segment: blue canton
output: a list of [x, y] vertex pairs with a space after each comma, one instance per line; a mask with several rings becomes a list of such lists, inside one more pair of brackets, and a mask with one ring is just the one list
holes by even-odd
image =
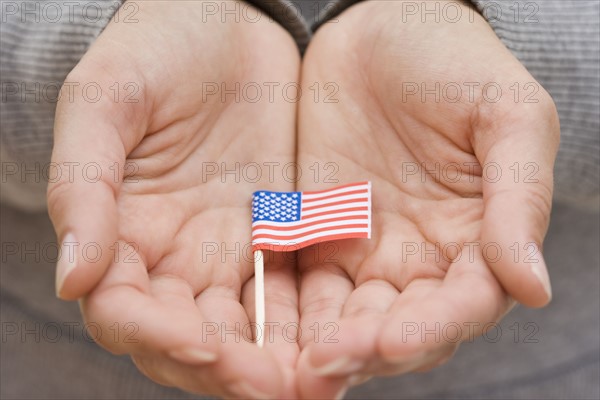
[[253, 194], [253, 201], [252, 208], [253, 222], [259, 221], [282, 222], [292, 222], [300, 220], [301, 212], [301, 192], [280, 192], [260, 191]]

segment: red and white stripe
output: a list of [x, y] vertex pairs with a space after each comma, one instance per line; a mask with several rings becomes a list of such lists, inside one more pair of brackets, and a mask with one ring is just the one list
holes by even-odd
[[301, 196], [301, 220], [292, 222], [281, 222], [257, 221], [252, 224], [252, 236], [253, 250], [267, 249], [277, 251], [293, 251], [320, 242], [350, 238], [370, 238], [371, 230], [371, 182], [360, 182], [321, 191], [303, 192]]

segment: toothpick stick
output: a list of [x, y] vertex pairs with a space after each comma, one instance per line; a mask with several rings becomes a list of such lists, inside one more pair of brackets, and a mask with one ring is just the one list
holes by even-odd
[[257, 325], [257, 330], [256, 337], [258, 346], [263, 348], [264, 338], [266, 334], [265, 329], [265, 295], [264, 272], [264, 261], [263, 252], [257, 249], [254, 253], [255, 277], [255, 321]]

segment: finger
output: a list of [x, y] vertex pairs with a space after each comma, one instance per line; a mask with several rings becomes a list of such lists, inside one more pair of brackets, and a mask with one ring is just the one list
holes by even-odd
[[299, 294], [300, 324], [303, 334], [300, 340], [300, 347], [302, 348], [312, 343], [317, 343], [328, 338], [336, 328], [335, 324], [339, 321], [345, 301], [354, 289], [354, 284], [344, 271], [338, 265], [322, 265], [320, 266], [311, 266], [300, 271], [300, 289]]
[[[299, 324], [297, 285], [294, 254], [288, 253], [265, 252], [265, 308], [266, 324], [265, 329], [258, 327], [257, 333], [264, 336], [264, 346], [277, 360], [283, 374], [283, 383], [284, 389], [278, 398], [298, 398], [295, 376], [295, 368], [299, 352], [298, 339], [302, 335]], [[251, 322], [256, 323], [255, 316], [254, 277], [243, 286], [242, 301]]]
[[345, 303], [340, 321], [336, 325], [335, 335], [312, 345], [309, 360], [314, 370], [314, 374], [325, 377], [335, 376], [348, 378], [352, 375], [369, 371], [375, 373], [370, 367], [378, 361], [377, 342], [381, 327], [384, 321], [383, 317], [399, 294], [398, 290], [389, 283], [381, 280], [373, 279], [362, 284], [352, 292]]
[[431, 291], [439, 287], [439, 279], [423, 280], [424, 284], [415, 283], [399, 296], [398, 290], [387, 282], [375, 280], [366, 282], [356, 289], [349, 298], [344, 308], [343, 316], [338, 325], [339, 329], [335, 336], [340, 340], [333, 344], [329, 344], [327, 349], [323, 344], [314, 345], [315, 349], [311, 349], [311, 356], [310, 360], [317, 375], [325, 377], [346, 377], [351, 386], [365, 380], [374, 375], [397, 375], [411, 371], [421, 367], [427, 363], [432, 364], [443, 358], [448, 351], [444, 349], [429, 353], [427, 357], [416, 361], [409, 359], [391, 363], [387, 359], [380, 356], [378, 344], [382, 329], [388, 319], [386, 315], [392, 305], [397, 304], [399, 298], [403, 299], [403, 303], [411, 303], [416, 304]]
[[364, 382], [375, 376], [396, 376], [411, 372], [425, 372], [442, 365], [449, 361], [458, 348], [458, 345], [439, 348], [429, 353], [425, 356], [416, 360], [407, 360], [403, 362], [390, 363], [380, 358], [375, 359], [362, 371], [356, 374], [350, 376], [348, 380], [351, 386], [355, 386]]
[[[147, 349], [142, 353], [136, 353], [134, 357], [147, 375], [155, 380], [185, 389], [192, 392], [239, 398], [260, 398], [267, 397], [271, 393], [258, 391], [250, 382], [244, 374], [239, 374], [239, 364], [241, 360], [251, 357], [260, 363], [261, 358], [247, 353], [247, 342], [238, 339], [237, 332], [233, 335], [235, 339], [225, 345], [221, 343], [222, 336], [208, 334], [213, 332], [212, 325], [203, 319], [201, 331], [191, 331], [195, 335], [202, 338], [202, 342], [211, 347], [215, 346], [220, 348], [220, 353], [218, 359], [210, 363], [202, 362], [204, 355], [196, 349], [185, 349], [166, 352], [158, 351], [159, 347]], [[151, 279], [151, 288], [152, 296], [162, 304], [173, 310], [186, 310], [190, 315], [200, 315], [200, 311], [194, 301], [194, 294], [190, 286], [186, 281], [173, 277], [160, 275]], [[239, 315], [240, 304], [226, 300], [215, 305], [223, 315], [228, 315], [230, 320], [245, 322], [245, 315]], [[226, 327], [222, 324], [221, 328], [227, 331]], [[230, 326], [237, 325], [230, 322]], [[222, 299], [217, 294], [217, 299]], [[261, 371], [267, 373], [273, 371]]]
[[274, 398], [279, 396], [283, 389], [283, 375], [277, 361], [270, 353], [258, 347], [253, 341], [252, 326], [245, 309], [240, 302], [240, 288], [236, 287], [216, 286], [211, 286], [196, 297], [196, 305], [204, 317], [206, 326], [210, 328], [210, 334], [218, 339], [221, 344], [221, 356], [219, 362], [215, 364], [215, 374], [210, 374], [210, 378], [207, 383], [212, 381], [215, 388], [224, 387], [230, 395], [241, 398]]
[[387, 320], [382, 330], [378, 345], [381, 358], [394, 365], [414, 361], [414, 368], [430, 363], [432, 354], [436, 355], [457, 346], [461, 341], [471, 340], [496, 321], [503, 315], [511, 303], [485, 263], [480, 253], [469, 254], [468, 250], [463, 250], [451, 266], [442, 283], [426, 282], [417, 282], [410, 284], [390, 309]]
[[336, 341], [335, 335], [344, 304], [354, 288], [354, 284], [347, 274], [338, 265], [321, 263], [312, 252], [301, 251], [299, 256], [300, 272], [300, 289], [299, 293], [300, 311], [300, 325], [303, 333], [299, 340], [301, 350], [296, 373], [300, 398], [341, 398], [347, 390], [347, 383], [345, 378], [329, 377], [320, 376], [315, 373], [315, 369], [310, 362], [309, 350], [315, 343]]
[[110, 266], [105, 277], [95, 289], [81, 301], [82, 311], [88, 325], [97, 328], [97, 342], [109, 351], [118, 354], [141, 354], [149, 352], [161, 353], [191, 363], [207, 363], [214, 362], [218, 356], [220, 342], [203, 336], [203, 319], [195, 306], [189, 285], [176, 279], [158, 278], [151, 282], [141, 259], [137, 253], [130, 256], [126, 262], [118, 260]]
[[346, 392], [349, 386], [347, 378], [343, 377], [325, 377], [317, 375], [309, 360], [311, 349], [308, 347], [301, 351], [297, 366], [297, 373], [298, 389], [300, 394], [300, 398], [305, 399], [342, 399]]
[[[236, 364], [240, 361], [239, 357], [222, 356], [217, 362], [207, 365], [192, 365], [184, 363], [160, 353], [148, 353], [132, 356], [134, 362], [141, 372], [158, 383], [168, 386], [174, 386], [189, 392], [214, 396], [221, 398], [254, 399], [279, 398], [276, 393], [265, 393], [258, 391], [247, 381], [245, 376], [240, 376], [232, 371], [238, 371]], [[260, 357], [254, 361], [258, 366], [258, 373], [269, 372], [262, 369], [258, 364], [262, 361]], [[238, 344], [232, 343], [231, 348], [232, 352], [242, 350]], [[244, 352], [244, 357], [252, 357], [253, 353]], [[261, 351], [254, 346], [257, 352]]]
[[483, 191], [485, 210], [482, 228], [483, 245], [497, 246], [501, 251], [499, 255], [494, 252], [484, 252], [489, 265], [508, 293], [525, 305], [537, 307], [546, 305], [551, 299], [550, 282], [545, 262], [541, 253], [542, 243], [548, 227], [552, 202], [553, 168], [559, 141], [559, 124], [554, 105], [547, 94], [543, 94], [538, 104], [523, 104], [507, 115], [493, 115], [495, 122], [489, 126], [481, 127], [480, 131], [475, 133], [475, 152], [484, 168]]
[[435, 359], [432, 361], [423, 365], [414, 371], [416, 372], [428, 372], [433, 369], [437, 368], [449, 362], [457, 351], [459, 347], [459, 345], [447, 348], [443, 348], [435, 355]]
[[[82, 308], [88, 324], [98, 327], [98, 332], [104, 332], [96, 341], [112, 353], [129, 353], [142, 362], [145, 373], [161, 382], [181, 387], [199, 393], [208, 393], [245, 398], [275, 397], [280, 390], [280, 378], [277, 364], [271, 356], [235, 335], [225, 344], [221, 342], [222, 334], [214, 335], [213, 323], [204, 317], [194, 301], [194, 294], [188, 283], [175, 277], [159, 276], [149, 279], [145, 268], [139, 257], [128, 257], [129, 263], [119, 262], [112, 264], [104, 278], [95, 290], [82, 301]], [[215, 302], [205, 301], [213, 307], [213, 314], [223, 315], [216, 323], [219, 328], [230, 333], [226, 324], [219, 325], [226, 320], [229, 326], [248, 324], [242, 306], [225, 296], [218, 296], [218, 290], [213, 290]], [[118, 336], [113, 336], [116, 327]], [[207, 296], [211, 292], [206, 288]]]
[[[65, 299], [79, 298], [95, 286], [108, 267], [112, 256], [111, 246], [117, 241], [117, 207], [115, 198], [120, 186], [127, 152], [132, 144], [122, 141], [123, 131], [135, 138], [138, 128], [122, 107], [104, 96], [97, 102], [91, 102], [80, 95], [58, 104], [56, 116], [52, 165], [55, 171], [49, 183], [47, 196], [49, 213], [63, 250], [57, 265], [56, 285], [57, 295]], [[70, 80], [81, 81], [75, 75]], [[130, 131], [133, 122], [136, 129]], [[110, 93], [107, 85], [105, 93]]]

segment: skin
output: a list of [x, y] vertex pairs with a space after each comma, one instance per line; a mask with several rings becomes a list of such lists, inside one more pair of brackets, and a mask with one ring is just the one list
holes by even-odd
[[[203, 82], [241, 82], [294, 82], [299, 79], [300, 61], [291, 36], [265, 18], [257, 23], [222, 23], [219, 18], [200, 24], [202, 4], [191, 1], [184, 10], [158, 2], [141, 3], [135, 26], [111, 22], [66, 81], [98, 82], [107, 94], [114, 83], [136, 82], [140, 89], [137, 104], [105, 99], [95, 104], [77, 96], [73, 102], [61, 100], [57, 112], [53, 162], [96, 162], [107, 172], [95, 185], [80, 179], [49, 184], [48, 207], [60, 241], [97, 242], [106, 251], [93, 263], [79, 257], [64, 281], [59, 280], [59, 297], [80, 299], [83, 316], [108, 331], [116, 321], [124, 338], [128, 321], [137, 325], [136, 343], [100, 339], [100, 344], [114, 353], [129, 353], [140, 370], [157, 382], [194, 392], [241, 398], [332, 398], [374, 375], [388, 375], [429, 369], [449, 359], [461, 341], [472, 339], [486, 323], [499, 320], [516, 301], [531, 306], [544, 306], [551, 298], [542, 252], [524, 249], [529, 242], [540, 248], [548, 225], [552, 194], [552, 168], [558, 144], [559, 128], [554, 102], [540, 86], [533, 103], [515, 102], [511, 86], [536, 82], [479, 16], [468, 22], [466, 5], [457, 3], [465, 16], [459, 23], [421, 23], [419, 15], [402, 23], [402, 2], [372, 1], [356, 4], [316, 33], [302, 63], [303, 96], [298, 106], [280, 97], [273, 102], [224, 101], [217, 95], [203, 99]], [[218, 335], [200, 338], [207, 322], [235, 331], [253, 321], [253, 263], [249, 257], [221, 259], [221, 253], [207, 258], [201, 244], [224, 243], [227, 250], [249, 239], [250, 193], [256, 190], [314, 190], [334, 185], [306, 172], [295, 186], [287, 180], [265, 176], [256, 183], [200, 174], [207, 163], [285, 163], [297, 161], [305, 172], [314, 164], [335, 163], [340, 184], [370, 179], [373, 185], [373, 234], [371, 240], [347, 240], [311, 247], [292, 256], [270, 255], [266, 262], [267, 321], [281, 324], [300, 323], [303, 333], [296, 343], [289, 343], [278, 329], [262, 350], [247, 340], [224, 340]], [[403, 83], [426, 83], [428, 88], [453, 82], [498, 83], [504, 93], [498, 102], [489, 103], [476, 88], [473, 100], [466, 90], [458, 102], [402, 95]], [[437, 323], [475, 324], [454, 342], [401, 336], [406, 323], [430, 326]], [[456, 250], [435, 256], [407, 255], [406, 243], [429, 248], [457, 243]], [[339, 89], [332, 103], [314, 100], [310, 87], [333, 82]], [[422, 162], [427, 166], [457, 164], [461, 177], [450, 174], [421, 174]], [[499, 180], [486, 179], [483, 167], [496, 162], [503, 174]], [[504, 255], [494, 260], [480, 249], [491, 243]], [[537, 165], [534, 182], [524, 181], [526, 163]], [[323, 340], [330, 332], [334, 324], [336, 344]], [[109, 168], [116, 162], [120, 167], [117, 181]], [[512, 258], [514, 242], [522, 249], [517, 259]], [[514, 162], [519, 162], [521, 175], [514, 180]], [[315, 340], [314, 325], [318, 323], [320, 339]], [[68, 269], [59, 263], [59, 278]], [[134, 172], [124, 167], [129, 160]]]
[[[189, 2], [183, 6], [151, 1], [138, 3], [137, 24], [112, 21], [69, 76], [67, 82], [97, 82], [105, 95], [95, 104], [80, 96], [58, 104], [53, 162], [63, 166], [65, 162], [96, 163], [102, 167], [102, 180], [91, 184], [80, 177], [70, 182], [64, 178], [48, 188], [49, 211], [60, 241], [71, 238], [81, 246], [92, 241], [101, 245], [103, 258], [89, 263], [82, 256], [59, 288], [59, 297], [75, 300], [95, 288], [80, 302], [85, 321], [97, 323], [107, 333], [116, 322], [121, 330], [118, 341], [105, 333], [98, 342], [112, 353], [129, 353], [140, 370], [157, 382], [194, 392], [229, 397], [271, 397], [294, 390], [293, 367], [299, 350], [297, 344], [285, 342], [280, 334], [262, 350], [253, 343], [247, 328], [253, 314], [253, 261], [249, 250], [222, 260], [223, 251], [248, 244], [250, 235], [248, 194], [260, 189], [293, 190], [293, 183], [283, 180], [280, 172], [272, 182], [266, 172], [253, 184], [231, 175], [203, 174], [209, 164], [234, 169], [236, 164], [273, 162], [283, 165], [294, 160], [296, 105], [275, 91], [272, 103], [266, 93], [255, 103], [217, 94], [205, 97], [207, 82], [234, 88], [236, 83], [298, 82], [300, 56], [290, 35], [264, 16], [258, 22], [222, 23], [219, 14], [202, 23], [202, 2]], [[272, 257], [268, 260], [267, 312], [271, 322], [298, 321], [296, 277], [292, 258]], [[132, 82], [139, 87], [133, 103], [124, 102], [126, 84]], [[123, 92], [116, 102], [110, 87], [117, 83]], [[201, 337], [207, 326], [219, 328], [219, 334]], [[237, 330], [238, 336], [230, 333], [226, 343], [221, 343], [221, 332]], [[217, 254], [210, 253], [205, 246], [219, 246]], [[118, 179], [114, 180], [115, 164], [119, 166]]]
[[[302, 74], [304, 82], [334, 82], [338, 85], [337, 103], [317, 103], [305, 96], [299, 106], [298, 162], [303, 166], [335, 162], [339, 172], [335, 176], [341, 183], [370, 180], [373, 187], [372, 240], [340, 240], [332, 257], [331, 242], [299, 254], [301, 325], [304, 331], [333, 322], [338, 329], [334, 336], [336, 343], [304, 337], [297, 373], [303, 398], [335, 397], [349, 385], [359, 383], [374, 375], [391, 375], [417, 370], [426, 370], [447, 360], [463, 340], [472, 340], [488, 322], [498, 321], [513, 304], [511, 297], [529, 306], [544, 306], [551, 298], [530, 267], [539, 266], [548, 281], [540, 250], [545, 235], [551, 209], [553, 164], [559, 140], [559, 126], [554, 103], [538, 84], [537, 103], [515, 102], [510, 86], [518, 82], [521, 88], [535, 80], [501, 43], [484, 19], [474, 13], [474, 22], [469, 22], [467, 6], [459, 2], [463, 17], [458, 23], [422, 21], [419, 14], [403, 22], [403, 2], [373, 1], [360, 3], [317, 31], [304, 58]], [[433, 88], [455, 82], [464, 89], [460, 101], [453, 102], [455, 91], [437, 101], [431, 94], [423, 100], [420, 94], [403, 96], [403, 85], [413, 82]], [[401, 334], [407, 326], [434, 329], [436, 323], [461, 325], [463, 335], [455, 341]], [[510, 167], [516, 162], [537, 164], [536, 183], [515, 178]], [[494, 81], [504, 90], [501, 99], [493, 104], [482, 97], [481, 86]], [[331, 185], [308, 176], [299, 183], [299, 190], [311, 190]], [[482, 165], [498, 163], [503, 175], [497, 182], [494, 175], [483, 175]], [[459, 167], [434, 176], [423, 171], [423, 164], [429, 169], [454, 163]], [[481, 82], [471, 102], [465, 82]], [[497, 259], [495, 252], [482, 252], [483, 245], [490, 244], [502, 249], [502, 256]], [[514, 243], [530, 252], [522, 251], [516, 261], [510, 248]], [[424, 249], [436, 249], [439, 255], [424, 255]], [[478, 250], [470, 254], [465, 242]], [[472, 332], [465, 324], [477, 324]], [[321, 337], [334, 332], [330, 327]]]

